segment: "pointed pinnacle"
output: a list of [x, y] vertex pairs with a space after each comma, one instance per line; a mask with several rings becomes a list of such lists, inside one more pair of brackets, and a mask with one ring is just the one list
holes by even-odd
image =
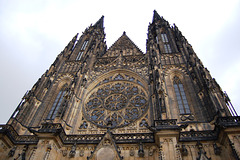
[[153, 18], [152, 22], [154, 22], [156, 20], [160, 20], [161, 18], [159, 14], [158, 14], [156, 10], [154, 10]]
[[77, 38], [79, 34], [78, 32], [74, 37], [75, 38]]
[[103, 27], [104, 25], [103, 26], [104, 22], [104, 16], [103, 16], [93, 25], [97, 28], [105, 28]]

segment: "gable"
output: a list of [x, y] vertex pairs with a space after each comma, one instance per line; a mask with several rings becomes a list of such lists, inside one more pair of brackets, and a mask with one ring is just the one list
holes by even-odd
[[134, 44], [126, 34], [124, 31], [123, 34], [109, 49], [108, 49], [105, 55], [102, 56], [105, 57], [113, 57], [117, 56], [121, 53], [124, 55], [122, 56], [133, 55], [141, 55], [143, 54], [141, 50]]

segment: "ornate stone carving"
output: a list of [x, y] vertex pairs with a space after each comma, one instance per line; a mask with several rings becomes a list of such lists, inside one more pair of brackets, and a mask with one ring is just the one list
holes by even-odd
[[34, 159], [35, 153], [36, 153], [37, 147], [36, 146], [32, 148], [31, 149], [31, 153], [29, 157], [29, 159]]
[[163, 150], [163, 146], [161, 145], [160, 144], [159, 151], [159, 160], [164, 160], [165, 158]]
[[175, 147], [176, 156], [176, 160], [182, 160], [181, 151], [180, 153], [180, 148], [179, 144], [176, 144]]
[[43, 159], [44, 159], [44, 160], [49, 158], [50, 152], [52, 148], [50, 144], [47, 146], [47, 149]]
[[86, 121], [82, 121], [84, 122], [80, 125], [79, 129], [87, 129], [88, 127], [88, 123]]
[[135, 152], [134, 148], [132, 147], [129, 152], [130, 154], [130, 156], [134, 156]]
[[69, 153], [69, 157], [74, 157], [76, 153], [76, 144], [75, 142], [71, 149]]
[[127, 69], [137, 73], [147, 79], [148, 77], [148, 68], [146, 64], [147, 64], [147, 56], [141, 55], [136, 55], [138, 56], [133, 56], [115, 57], [103, 58], [99, 58], [95, 64], [95, 70], [91, 72], [90, 77], [91, 81], [95, 80], [96, 78], [104, 73], [108, 72], [112, 70], [121, 68], [122, 69]]
[[144, 88], [137, 84], [130, 82], [120, 81], [122, 78], [120, 74], [119, 76], [115, 77], [115, 81], [111, 83], [108, 83], [101, 85], [91, 93], [85, 104], [84, 112], [86, 119], [99, 126], [104, 127], [110, 127], [110, 128], [123, 126], [131, 123], [142, 116], [146, 112], [148, 108], [147, 97], [146, 93], [144, 90]]
[[148, 126], [147, 121], [144, 119], [142, 119], [142, 120], [139, 124], [140, 127]]
[[204, 140], [216, 140], [218, 135], [218, 130], [209, 130], [205, 131], [192, 131], [184, 132], [180, 132], [180, 141], [189, 141]]
[[185, 115], [181, 115], [180, 118], [182, 121], [187, 121], [187, 120], [191, 121], [194, 120], [194, 116], [191, 114], [183, 114]]
[[183, 143], [182, 145], [181, 152], [183, 156], [187, 156], [188, 155], [188, 151], [185, 145]]
[[144, 153], [142, 141], [141, 143], [140, 141], [138, 153], [139, 157], [144, 157]]
[[68, 156], [67, 155], [67, 149], [63, 150], [62, 151], [63, 158], [64, 157]]
[[167, 119], [163, 120], [157, 120], [153, 121], [155, 122], [155, 129], [167, 129], [176, 128], [177, 130], [178, 127], [176, 123], [177, 120], [175, 119]]
[[134, 133], [136, 134], [132, 133], [134, 134], [114, 134], [113, 137], [118, 143], [124, 143], [128, 142], [129, 143], [133, 143], [131, 142], [136, 143], [140, 141], [140, 140], [145, 143], [149, 142], [150, 143], [154, 141], [154, 137], [152, 133], [145, 133], [139, 134], [141, 133]]
[[153, 147], [150, 147], [148, 153], [149, 156], [153, 156], [154, 152], [154, 151]]
[[217, 124], [225, 127], [238, 126], [240, 125], [240, 116], [233, 116], [229, 117], [219, 117], [217, 120]]
[[197, 160], [211, 160], [211, 158], [208, 158], [205, 151], [204, 150], [202, 143], [201, 143], [198, 141], [196, 145], [197, 146], [199, 150]]
[[9, 157], [13, 157], [15, 153], [17, 146], [15, 146], [9, 151], [8, 155]]
[[79, 156], [82, 157], [84, 156], [84, 150], [80, 150], [79, 152]]
[[4, 132], [8, 134], [6, 135], [10, 135], [11, 141], [15, 142], [13, 143], [16, 144], [36, 144], [38, 141], [38, 137], [34, 135], [18, 135], [18, 134], [11, 125], [0, 125], [0, 133], [4, 133]]

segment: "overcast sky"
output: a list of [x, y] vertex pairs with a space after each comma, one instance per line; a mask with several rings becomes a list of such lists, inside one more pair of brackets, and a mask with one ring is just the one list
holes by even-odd
[[0, 0], [0, 69], [1, 73], [0, 84], [0, 123], [6, 123], [21, 100], [26, 91], [32, 88], [33, 85], [50, 66], [58, 55], [64, 48], [76, 33], [82, 33], [91, 23], [94, 24], [103, 14], [105, 17], [104, 22], [107, 45], [109, 47], [121, 36], [124, 31], [137, 46], [145, 53], [148, 23], [152, 21], [153, 11], [154, 9], [162, 16], [172, 24], [175, 23], [189, 42], [203, 63], [209, 70], [211, 74], [221, 86], [222, 90], [227, 92], [235, 108], [240, 112], [240, 39], [240, 1], [236, 0], [201, 0], [197, 1], [187, 0], [159, 0], [155, 1], [125, 0], [118, 1], [90, 0], [86, 1], [72, 0], [7, 0], [8, 1]]

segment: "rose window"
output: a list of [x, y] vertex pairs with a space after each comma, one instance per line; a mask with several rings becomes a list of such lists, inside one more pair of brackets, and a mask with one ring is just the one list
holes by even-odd
[[117, 127], [121, 127], [129, 124], [142, 116], [147, 111], [148, 105], [147, 95], [144, 88], [140, 85], [136, 83], [125, 81], [113, 81], [112, 83], [110, 82], [97, 86], [94, 90], [91, 91], [85, 102], [85, 106], [83, 110], [86, 118], [93, 123], [99, 126], [104, 127], [108, 127], [112, 128]]

